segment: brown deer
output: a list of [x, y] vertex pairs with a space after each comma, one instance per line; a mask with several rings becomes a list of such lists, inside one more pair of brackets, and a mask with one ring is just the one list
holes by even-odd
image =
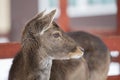
[[27, 23], [23, 32], [21, 44], [22, 46], [21, 50], [20, 50], [15, 58], [14, 58], [12, 66], [9, 73], [9, 80], [48, 80], [50, 79], [50, 75], [52, 63], [52, 60], [67, 60], [72, 58], [72, 59], [76, 58], [76, 59], [81, 57], [83, 54], [83, 49], [79, 46], [77, 45], [75, 41], [59, 28], [54, 21], [53, 21], [56, 10], [54, 10], [49, 13], [45, 15], [44, 16], [44, 11], [42, 12], [34, 18]]

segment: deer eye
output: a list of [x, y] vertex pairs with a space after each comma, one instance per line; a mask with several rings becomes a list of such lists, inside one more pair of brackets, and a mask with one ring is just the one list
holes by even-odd
[[61, 36], [59, 32], [55, 32], [54, 34], [53, 32], [53, 37], [55, 38], [59, 38]]

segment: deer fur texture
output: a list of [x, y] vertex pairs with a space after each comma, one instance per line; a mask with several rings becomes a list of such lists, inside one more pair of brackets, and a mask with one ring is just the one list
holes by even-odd
[[[106, 46], [101, 39], [96, 36], [90, 34], [85, 32], [80, 31], [76, 32], [71, 32], [67, 33], [63, 32], [57, 24], [53, 21], [56, 10], [54, 10], [47, 14], [44, 14], [45, 11], [42, 12], [27, 23], [23, 32], [21, 43], [22, 44], [22, 48], [14, 59], [12, 66], [9, 73], [9, 80], [106, 80], [109, 67], [110, 60], [109, 51]], [[83, 54], [84, 51], [84, 56]]]

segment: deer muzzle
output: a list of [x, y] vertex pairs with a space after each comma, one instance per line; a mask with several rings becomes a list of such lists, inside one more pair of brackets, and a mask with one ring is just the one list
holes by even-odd
[[78, 59], [83, 56], [84, 52], [84, 49], [80, 47], [77, 47], [75, 51], [73, 52], [71, 52], [67, 55], [69, 55], [69, 58], [74, 59]]

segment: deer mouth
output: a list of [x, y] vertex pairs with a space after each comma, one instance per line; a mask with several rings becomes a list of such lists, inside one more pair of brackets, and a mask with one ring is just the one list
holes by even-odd
[[74, 52], [71, 52], [68, 54], [69, 58], [74, 59], [78, 59], [83, 56], [84, 52], [84, 49], [83, 49], [79, 47], [77, 47], [75, 51], [74, 49]]

